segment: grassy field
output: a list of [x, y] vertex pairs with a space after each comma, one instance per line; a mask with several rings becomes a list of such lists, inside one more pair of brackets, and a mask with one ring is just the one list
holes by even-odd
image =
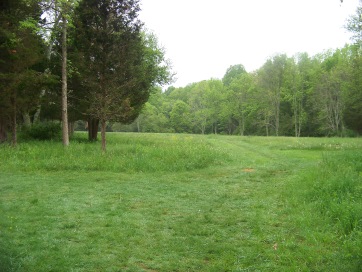
[[362, 271], [362, 139], [334, 138], [310, 138], [205, 136], [164, 134], [108, 134], [108, 152], [102, 155], [99, 143], [87, 143], [85, 134], [77, 134], [66, 150], [57, 142], [34, 142], [22, 143], [15, 149], [5, 145], [0, 146], [0, 271], [226, 271]]

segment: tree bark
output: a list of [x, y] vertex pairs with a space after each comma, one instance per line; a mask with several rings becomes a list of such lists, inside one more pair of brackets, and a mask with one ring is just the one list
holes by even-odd
[[[40, 105], [38, 105], [35, 113], [33, 117], [33, 124], [38, 122], [40, 118], [41, 108], [41, 103], [38, 104]], [[45, 90], [42, 90], [40, 96], [40, 100], [43, 96], [44, 98], [45, 92]]]
[[4, 119], [4, 117], [3, 119], [0, 112], [0, 143], [3, 142], [5, 142], [7, 139], [7, 123]]
[[137, 118], [137, 132], [140, 133], [141, 131], [139, 118]]
[[98, 134], [98, 130], [99, 120], [90, 117], [88, 120], [88, 137], [89, 141], [96, 141], [97, 139]]
[[62, 135], [63, 143], [64, 147], [69, 145], [68, 123], [68, 112], [67, 107], [68, 109], [67, 100], [67, 21], [64, 15], [62, 19], [63, 20], [62, 33]]
[[11, 127], [12, 133], [12, 146], [16, 146], [17, 144], [17, 114], [16, 99], [14, 96], [11, 100], [12, 106]]
[[69, 137], [73, 136], [74, 134], [75, 127], [75, 123], [73, 122], [69, 122], [68, 125], [68, 133]]
[[106, 152], [106, 122], [107, 121], [103, 120], [101, 122], [101, 135], [102, 147], [102, 151], [105, 152]]
[[23, 123], [26, 128], [30, 128], [31, 126], [31, 120], [29, 112], [26, 112], [22, 114], [23, 118], [23, 122], [25, 123]]

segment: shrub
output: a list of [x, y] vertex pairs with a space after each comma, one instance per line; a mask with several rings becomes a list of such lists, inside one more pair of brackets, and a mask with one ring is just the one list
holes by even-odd
[[35, 124], [34, 124], [29, 128], [24, 131], [24, 137], [29, 139], [42, 140], [51, 140], [60, 139], [61, 137], [61, 127], [60, 123], [56, 122], [40, 122]]

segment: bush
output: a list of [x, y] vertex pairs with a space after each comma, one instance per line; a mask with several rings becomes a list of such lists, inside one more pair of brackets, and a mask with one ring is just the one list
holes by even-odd
[[34, 124], [29, 128], [24, 131], [24, 137], [28, 139], [41, 140], [53, 140], [60, 139], [61, 137], [61, 127], [60, 123], [56, 122], [40, 122], [35, 124]]

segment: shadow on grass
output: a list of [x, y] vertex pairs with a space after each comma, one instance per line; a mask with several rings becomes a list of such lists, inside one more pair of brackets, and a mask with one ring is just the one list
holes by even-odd
[[0, 247], [0, 271], [2, 272], [6, 272], [15, 271], [17, 270], [16, 266], [17, 262], [17, 256], [19, 256], [18, 252], [13, 248], [9, 245], [11, 244], [8, 239], [3, 239], [3, 237], [0, 241], [1, 246]]

